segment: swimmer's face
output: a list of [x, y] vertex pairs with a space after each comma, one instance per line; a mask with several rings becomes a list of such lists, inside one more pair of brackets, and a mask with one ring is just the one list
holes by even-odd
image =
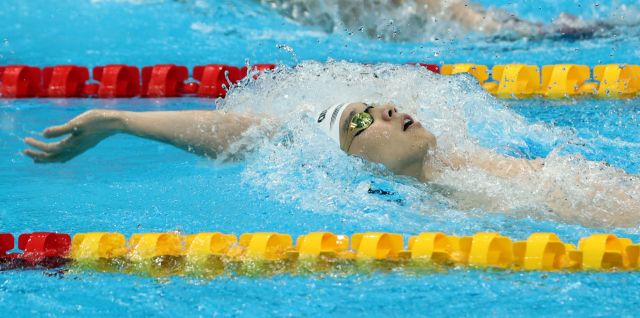
[[[385, 165], [387, 169], [397, 174], [414, 176], [421, 171], [428, 157], [430, 149], [435, 150], [437, 144], [435, 136], [407, 114], [399, 113], [393, 104], [385, 104], [368, 110], [374, 120], [373, 124], [354, 138], [348, 153], [362, 156], [369, 161]], [[367, 107], [364, 103], [352, 103], [347, 106], [340, 119], [340, 133], [341, 145], [345, 145], [347, 137], [347, 131], [351, 119], [356, 113], [364, 112]]]

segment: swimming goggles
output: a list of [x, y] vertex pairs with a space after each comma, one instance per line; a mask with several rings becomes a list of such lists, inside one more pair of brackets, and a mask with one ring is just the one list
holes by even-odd
[[368, 111], [378, 105], [372, 104], [374, 105], [368, 106], [364, 111], [353, 116], [350, 122], [349, 127], [347, 133], [347, 137], [345, 140], [345, 144], [343, 150], [347, 153], [353, 140], [357, 136], [363, 131], [371, 126], [374, 122], [373, 118]]

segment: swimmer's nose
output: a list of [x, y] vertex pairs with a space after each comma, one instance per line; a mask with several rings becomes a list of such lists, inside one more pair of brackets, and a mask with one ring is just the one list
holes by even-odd
[[379, 113], [381, 118], [386, 121], [391, 121], [393, 118], [398, 112], [394, 105], [390, 104], [385, 104], [374, 108], [375, 111]]

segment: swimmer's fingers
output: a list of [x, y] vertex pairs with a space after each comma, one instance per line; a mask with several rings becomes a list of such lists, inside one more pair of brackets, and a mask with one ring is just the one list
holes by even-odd
[[56, 153], [61, 151], [63, 147], [63, 144], [65, 140], [57, 142], [48, 143], [44, 142], [28, 137], [24, 139], [24, 142], [30, 146], [42, 151], [52, 153]]
[[46, 138], [53, 138], [68, 134], [77, 131], [77, 127], [70, 122], [65, 124], [57, 126], [53, 126], [45, 129], [42, 135]]
[[34, 163], [63, 163], [68, 161], [81, 154], [92, 147], [91, 146], [79, 147], [73, 141], [74, 136], [70, 136], [61, 141], [52, 143], [46, 143], [30, 138], [25, 138], [25, 143], [41, 151], [41, 152], [30, 149], [24, 150], [24, 154], [34, 159]]
[[49, 163], [58, 162], [63, 163], [70, 160], [75, 157], [96, 146], [100, 141], [109, 135], [98, 135], [94, 134], [88, 136], [84, 134], [71, 134], [62, 140], [57, 142], [46, 143], [29, 137], [25, 138], [24, 142], [28, 145], [41, 151], [42, 153], [28, 149], [24, 151], [25, 155], [32, 157], [36, 163]]
[[34, 163], [46, 163], [50, 162], [51, 158], [51, 154], [50, 154], [43, 152], [38, 152], [31, 149], [25, 149], [23, 153], [29, 157], [33, 159]]
[[53, 154], [44, 152], [38, 152], [30, 149], [26, 149], [23, 153], [33, 159], [34, 163], [63, 163], [73, 158], [73, 156], [57, 154]]

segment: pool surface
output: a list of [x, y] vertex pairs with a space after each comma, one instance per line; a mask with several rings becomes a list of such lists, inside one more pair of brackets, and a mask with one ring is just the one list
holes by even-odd
[[[147, 99], [0, 99], [0, 231], [15, 234], [46, 230], [64, 233], [119, 232], [128, 237], [136, 233], [179, 231], [183, 233], [214, 232], [230, 233], [279, 232], [297, 236], [321, 230], [346, 235], [369, 231], [401, 233], [406, 239], [421, 232], [438, 231], [457, 236], [494, 231], [521, 241], [536, 232], [554, 232], [567, 244], [596, 233], [610, 233], [640, 242], [639, 227], [614, 227], [610, 217], [587, 210], [568, 217], [544, 211], [526, 186], [486, 178], [480, 173], [448, 176], [447, 182], [491, 192], [505, 208], [463, 208], [431, 188], [406, 178], [390, 176], [377, 166], [340, 154], [307, 123], [315, 105], [351, 97], [390, 100], [425, 123], [443, 143], [454, 140], [468, 147], [515, 148], [527, 158], [571, 155], [574, 160], [552, 162], [558, 178], [579, 156], [614, 166], [636, 176], [640, 170], [640, 105], [637, 99], [498, 100], [485, 93], [470, 76], [442, 77], [415, 67], [393, 65], [410, 62], [447, 63], [468, 62], [490, 65], [520, 62], [538, 66], [560, 63], [587, 64], [638, 63], [637, 5], [588, 1], [494, 3], [524, 18], [546, 23], [564, 10], [602, 21], [625, 20], [612, 29], [581, 37], [567, 36], [525, 39], [508, 34], [486, 36], [429, 26], [438, 39], [424, 35], [425, 27], [412, 27], [403, 10], [381, 11], [379, 21], [395, 19], [397, 40], [391, 31], [380, 39], [367, 33], [291, 17], [281, 6], [312, 1], [195, 1], [12, 1], [0, 8], [0, 28], [4, 42], [0, 44], [0, 65], [21, 64], [44, 66], [69, 63], [92, 67], [114, 62], [141, 66], [170, 62], [190, 67], [211, 62], [242, 66], [248, 57], [251, 63], [283, 62], [278, 71], [247, 86], [234, 88], [226, 100], [187, 98]], [[0, 313], [10, 316], [411, 316], [636, 316], [639, 301], [638, 272], [521, 272], [493, 269], [450, 268], [441, 272], [379, 271], [349, 275], [322, 273], [310, 275], [228, 276], [206, 279], [173, 276], [159, 278], [77, 269], [0, 271]], [[243, 160], [203, 159], [159, 143], [118, 134], [66, 164], [36, 165], [22, 153], [25, 137], [39, 138], [43, 128], [62, 123], [93, 107], [135, 111], [221, 109], [272, 114], [286, 118], [271, 140], [258, 130], [246, 139], [254, 151]], [[333, 17], [329, 0], [317, 13]], [[373, 188], [385, 190], [386, 195], [368, 193]], [[393, 63], [369, 67], [355, 63]], [[619, 180], [602, 178], [603, 185]], [[610, 171], [603, 163], [596, 168]]]

